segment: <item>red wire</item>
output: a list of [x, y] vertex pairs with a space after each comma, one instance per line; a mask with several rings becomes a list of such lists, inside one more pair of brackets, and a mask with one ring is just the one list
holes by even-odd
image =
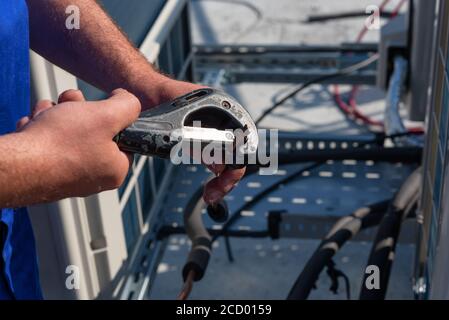
[[408, 0], [401, 0], [398, 4], [393, 10], [393, 11], [391, 15], [391, 19], [397, 16], [399, 13], [402, 7], [406, 2]]
[[353, 108], [342, 100], [341, 96], [339, 93], [339, 89], [338, 85], [334, 85], [334, 97], [336, 101], [336, 102], [343, 111], [348, 115], [354, 118], [362, 121], [363, 123], [374, 126], [382, 126], [383, 124], [379, 121], [371, 119], [361, 113], [360, 112], [357, 108]]
[[[359, 88], [358, 86], [353, 86], [349, 98], [348, 103], [344, 102], [339, 92], [339, 86], [334, 84], [333, 89], [334, 98], [338, 106], [343, 112], [349, 116], [361, 121], [367, 125], [381, 127], [381, 128], [385, 125], [380, 121], [374, 120], [360, 112], [357, 105], [356, 98]], [[400, 10], [407, 0], [401, 0], [391, 13], [391, 19], [395, 17], [399, 14]], [[366, 34], [368, 29], [365, 25], [358, 35], [356, 42], [361, 42]], [[412, 133], [422, 133], [425, 131], [419, 127], [409, 128], [408, 131]], [[391, 0], [384, 0], [379, 7], [379, 12], [382, 12]]]

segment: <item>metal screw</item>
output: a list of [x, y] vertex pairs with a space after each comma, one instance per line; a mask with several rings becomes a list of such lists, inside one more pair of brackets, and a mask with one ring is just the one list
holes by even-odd
[[227, 101], [223, 101], [222, 104], [223, 107], [227, 109], [230, 109], [231, 108], [231, 104]]

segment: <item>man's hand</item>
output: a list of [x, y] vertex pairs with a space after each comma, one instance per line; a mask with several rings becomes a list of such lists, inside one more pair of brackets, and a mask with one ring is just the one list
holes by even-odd
[[[206, 203], [211, 204], [217, 203], [221, 199], [235, 187], [235, 186], [245, 174], [245, 168], [241, 169], [227, 169], [225, 165], [212, 165], [207, 167], [217, 176], [209, 181], [204, 188], [203, 197]], [[160, 96], [161, 103], [167, 101], [173, 100], [178, 97], [204, 87], [196, 84], [180, 81], [169, 79], [161, 85]]]
[[[139, 98], [143, 109], [150, 108], [201, 87], [193, 84], [173, 80], [159, 73], [137, 50], [102, 9], [96, 1], [92, 0], [26, 0], [29, 8], [30, 32], [30, 43], [32, 49], [52, 62], [82, 79], [107, 92], [119, 87], [124, 88]], [[205, 189], [204, 199], [209, 203], [216, 202], [232, 189], [235, 184], [244, 174], [244, 170], [223, 171], [223, 167], [211, 168], [219, 176], [208, 183]], [[68, 5], [76, 5], [80, 11], [82, 27], [78, 30], [69, 30], [64, 26], [67, 18], [65, 11]]]
[[[13, 171], [8, 179], [8, 173], [0, 170], [0, 189], [0, 207], [12, 207], [58, 200], [67, 197], [86, 196], [106, 190], [117, 188], [124, 181], [131, 163], [131, 156], [121, 151], [113, 140], [114, 136], [137, 119], [141, 109], [139, 100], [127, 91], [119, 89], [114, 91], [109, 99], [95, 102], [85, 102], [81, 92], [72, 90], [60, 95], [59, 104], [55, 105], [48, 101], [42, 101], [37, 104], [31, 117], [21, 119], [18, 124], [18, 132], [7, 136], [4, 144], [0, 142], [0, 147], [5, 146], [15, 157], [11, 163], [3, 163], [5, 169]], [[3, 169], [1, 162], [0, 169]]]
[[[50, 101], [46, 100], [39, 101], [34, 108], [31, 115], [23, 118], [18, 121], [17, 126], [18, 131], [28, 133], [30, 129], [37, 130], [45, 130], [44, 126], [46, 125], [48, 116], [45, 116], [45, 123], [40, 118], [45, 115], [45, 111], [49, 112], [51, 108], [59, 109], [63, 108], [66, 109], [73, 105], [81, 107], [76, 109], [87, 114], [80, 114], [77, 119], [83, 119], [88, 116], [88, 111], [78, 103], [91, 105], [95, 108], [100, 106], [91, 104], [98, 104], [90, 101], [86, 103], [82, 94], [79, 90], [69, 90], [60, 95], [57, 105]], [[74, 195], [82, 196], [92, 194], [100, 191], [117, 187], [121, 184], [128, 170], [128, 166], [122, 163], [118, 167], [108, 163], [102, 165], [93, 158], [100, 159], [95, 151], [99, 151], [105, 160], [112, 159], [118, 157], [106, 154], [102, 151], [96, 150], [87, 140], [83, 145], [87, 148], [87, 152], [90, 153], [89, 158], [101, 168], [105, 167], [111, 170], [110, 172], [97, 171], [99, 175], [106, 174], [113, 176], [112, 183], [103, 183], [104, 177], [96, 177], [90, 174], [83, 182], [78, 176], [79, 184], [77, 185], [67, 186], [70, 191], [78, 190]], [[217, 176], [207, 183], [204, 189], [203, 199], [208, 203], [216, 203], [232, 190], [236, 184], [244, 175], [246, 169], [239, 169], [229, 170], [223, 165], [212, 165], [207, 167]], [[170, 80], [172, 82], [167, 82], [168, 87], [164, 90], [164, 98], [168, 101], [202, 87], [192, 83]], [[90, 120], [86, 119], [87, 122], [83, 125], [84, 129], [83, 134], [87, 134], [91, 130], [94, 132], [100, 129], [99, 125], [89, 130], [87, 126], [91, 124]], [[120, 152], [113, 141], [112, 143], [112, 138], [119, 130], [112, 135], [109, 135], [107, 142], [111, 142], [113, 151]], [[113, 98], [118, 94], [132, 96], [124, 90], [114, 92]], [[64, 140], [69, 140], [61, 128], [60, 135]], [[133, 121], [124, 120], [122, 129]], [[62, 120], [57, 120], [59, 124], [64, 126]], [[110, 99], [99, 103], [109, 103]], [[98, 185], [92, 182], [97, 179]], [[118, 159], [124, 158], [122, 153]], [[116, 172], [113, 172], [114, 168], [118, 168]], [[79, 142], [85, 139], [80, 137]], [[86, 173], [82, 169], [80, 173]]]

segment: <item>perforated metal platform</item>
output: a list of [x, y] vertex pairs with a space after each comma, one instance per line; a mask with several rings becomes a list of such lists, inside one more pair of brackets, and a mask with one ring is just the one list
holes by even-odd
[[[321, 239], [329, 230], [338, 218], [350, 214], [357, 208], [392, 198], [404, 180], [414, 170], [414, 165], [405, 164], [368, 161], [357, 161], [348, 159], [343, 161], [328, 161], [314, 170], [306, 171], [297, 179], [286, 185], [282, 185], [249, 210], [242, 211], [242, 216], [228, 231], [235, 234], [254, 232], [266, 233], [268, 225], [267, 215], [271, 211], [284, 211], [288, 213], [278, 227], [281, 238]], [[151, 219], [154, 223], [138, 244], [140, 249], [134, 259], [131, 275], [123, 289], [121, 297], [125, 299], [140, 299], [150, 296], [153, 283], [170, 235], [178, 233], [183, 230], [183, 214], [185, 206], [193, 194], [212, 175], [203, 165], [184, 165], [171, 167], [173, 171], [170, 179], [164, 182], [165, 195]], [[338, 150], [347, 149], [368, 148], [367, 142], [373, 141], [375, 135], [369, 134], [357, 135], [353, 137], [324, 134], [291, 133], [283, 132], [279, 134], [279, 152], [291, 151]], [[263, 190], [299, 170], [310, 165], [310, 162], [280, 166], [276, 175], [252, 174], [243, 179], [238, 185], [226, 198], [231, 214]], [[223, 226], [212, 221], [204, 211], [203, 220], [207, 229], [220, 230]], [[376, 229], [368, 229], [359, 235], [358, 240], [372, 239]], [[415, 234], [407, 230], [401, 234], [408, 236], [405, 241], [410, 243]]]
[[[191, 297], [198, 299], [228, 299], [269, 298], [284, 299], [295, 278], [320, 242], [313, 240], [284, 239], [284, 237], [317, 238], [321, 239], [335, 220], [361, 206], [390, 198], [414, 167], [409, 165], [348, 160], [326, 164], [289, 184], [281, 187], [251, 209], [243, 212], [243, 216], [231, 229], [235, 231], [264, 231], [267, 227], [267, 213], [271, 210], [286, 210], [289, 214], [282, 224], [282, 240], [250, 239], [231, 240], [237, 263], [229, 263], [222, 242], [215, 242], [208, 272], [203, 280], [196, 283]], [[358, 29], [363, 25], [363, 19], [352, 19], [330, 22], [324, 27], [291, 22], [305, 18], [314, 10], [322, 12], [366, 7], [371, 1], [344, 1], [333, 4], [325, 0], [304, 1], [284, 0], [275, 2], [268, 0], [249, 0], [262, 10], [265, 17], [241, 40], [241, 33], [252, 21], [246, 7], [231, 6], [217, 1], [194, 1], [192, 5], [194, 43], [208, 45], [244, 43], [239, 50], [245, 52], [248, 45], [272, 44], [297, 45], [301, 43], [309, 45], [339, 45], [343, 42], [352, 42]], [[173, 176], [163, 184], [165, 192], [151, 216], [150, 230], [139, 240], [137, 253], [132, 257], [129, 277], [121, 295], [123, 299], [159, 298], [164, 299], [176, 297], [182, 282], [181, 270], [187, 256], [190, 246], [186, 236], [178, 235], [157, 239], [157, 232], [164, 226], [183, 228], [183, 210], [191, 195], [211, 175], [201, 166], [180, 166], [173, 168]], [[259, 126], [293, 131], [290, 140], [281, 145], [281, 149], [342, 149], [354, 147], [373, 138], [365, 129], [346, 118], [335, 107], [331, 93], [326, 86], [316, 85], [291, 100], [265, 119]], [[225, 85], [224, 89], [240, 101], [255, 119], [269, 106], [291, 90], [291, 86], [274, 83], [260, 83], [260, 73], [256, 84], [249, 83]], [[262, 190], [309, 163], [281, 166], [278, 174], [274, 176], [253, 175], [245, 179], [226, 197], [231, 213]], [[356, 296], [370, 244], [363, 242], [349, 242], [337, 260], [351, 280], [352, 295]], [[413, 246], [400, 244], [393, 270], [395, 284], [391, 289], [393, 298], [410, 298], [409, 270], [413, 253]], [[358, 101], [363, 112], [378, 120], [382, 120], [385, 93], [374, 88], [362, 86]], [[197, 73], [196, 78], [212, 86], [220, 85], [223, 69], [220, 62], [220, 67], [210, 68], [209, 77]], [[327, 291], [329, 285], [324, 276], [311, 298], [335, 299]], [[205, 226], [212, 229], [222, 228], [204, 214]], [[368, 32], [366, 40], [377, 41], [379, 32]], [[350, 88], [341, 85], [342, 94]], [[286, 81], [287, 77], [278, 77], [278, 81]], [[338, 298], [344, 298], [343, 291]]]
[[[370, 161], [358, 161], [349, 159], [342, 161], [329, 161], [314, 170], [304, 172], [302, 177], [286, 185], [282, 185], [250, 210], [241, 212], [242, 218], [229, 230], [242, 231], [267, 231], [267, 214], [271, 211], [286, 210], [290, 218], [282, 224], [281, 236], [288, 237], [322, 238], [336, 218], [352, 213], [357, 208], [383, 200], [390, 199], [406, 177], [413, 169], [413, 165], [386, 163]], [[163, 214], [163, 226], [183, 227], [183, 213], [185, 206], [196, 189], [210, 177], [210, 172], [202, 166], [194, 165], [176, 167], [165, 204]], [[263, 190], [303, 167], [308, 167], [310, 163], [282, 165], [275, 175], [267, 175], [253, 174], [242, 180], [238, 185], [226, 198], [231, 214]], [[281, 151], [287, 149], [291, 150], [336, 149], [352, 148], [372, 138], [368, 135], [355, 138], [351, 140], [334, 138], [333, 140], [315, 138], [308, 141], [304, 136], [291, 134], [289, 138], [280, 139], [284, 143], [280, 147]], [[203, 218], [207, 228], [219, 230], [223, 226], [213, 222], [205, 213]], [[300, 217], [295, 220], [294, 216]]]

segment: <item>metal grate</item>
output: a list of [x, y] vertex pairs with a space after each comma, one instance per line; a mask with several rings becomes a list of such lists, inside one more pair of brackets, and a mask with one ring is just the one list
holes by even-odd
[[[242, 212], [242, 218], [232, 227], [230, 231], [267, 231], [267, 215], [269, 211], [285, 210], [289, 212], [288, 219], [282, 224], [281, 237], [320, 238], [328, 231], [330, 226], [335, 219], [348, 214], [362, 206], [391, 198], [403, 181], [414, 169], [413, 165], [396, 164], [365, 161], [346, 160], [334, 162], [330, 160], [314, 171], [304, 172], [303, 177], [275, 191], [251, 209]], [[140, 299], [150, 296], [156, 270], [167, 244], [167, 238], [161, 239], [157, 237], [160, 230], [166, 227], [183, 228], [183, 212], [185, 206], [196, 189], [207, 180], [211, 173], [204, 167], [199, 165], [173, 166], [173, 174], [166, 182], [164, 197], [158, 199], [159, 206], [155, 215], [157, 222], [143, 235], [138, 247], [137, 254], [133, 257], [134, 267], [121, 296], [124, 299]], [[370, 134], [350, 140], [347, 138], [324, 135], [313, 138], [308, 134], [286, 133], [280, 136], [280, 150], [303, 149], [342, 149], [358, 146], [373, 138]], [[226, 198], [231, 213], [266, 187], [278, 181], [306, 164], [293, 164], [280, 167], [276, 175], [262, 175], [254, 174], [243, 180], [239, 184]], [[205, 212], [203, 217], [206, 227], [212, 229], [221, 229], [222, 225], [214, 223]], [[372, 235], [369, 231], [360, 235], [361, 240], [371, 239]]]
[[[329, 161], [315, 170], [304, 172], [303, 178], [291, 183], [287, 186], [282, 186], [250, 210], [242, 212], [242, 217], [237, 224], [233, 226], [233, 230], [244, 230], [263, 231], [267, 229], [267, 214], [271, 211], [285, 210], [287, 212], [310, 216], [323, 216], [338, 217], [343, 216], [362, 206], [391, 198], [394, 193], [414, 167], [409, 165], [381, 163], [369, 161], [344, 160], [346, 161]], [[174, 178], [179, 182], [172, 186], [163, 215], [165, 225], [176, 227], [182, 226], [183, 219], [182, 214], [185, 206], [193, 192], [210, 176], [210, 172], [202, 166], [191, 165], [177, 168]], [[241, 181], [236, 189], [226, 198], [231, 213], [268, 186], [273, 184], [307, 164], [293, 164], [281, 166], [276, 175], [271, 176], [255, 174], [248, 177]], [[306, 146], [310, 149], [319, 148], [324, 145], [312, 140], [308, 142], [299, 138], [296, 142], [285, 140], [280, 149]], [[325, 143], [326, 149], [330, 146], [345, 148], [357, 143], [353, 141], [336, 140], [331, 142], [324, 139], [320, 142]], [[323, 233], [322, 227], [311, 225], [294, 226], [297, 230], [296, 235], [300, 237], [302, 229], [316, 230], [314, 237], [321, 238]], [[219, 230], [222, 226], [213, 222], [208, 216], [204, 215], [205, 226]], [[309, 231], [308, 237], [313, 236]]]

